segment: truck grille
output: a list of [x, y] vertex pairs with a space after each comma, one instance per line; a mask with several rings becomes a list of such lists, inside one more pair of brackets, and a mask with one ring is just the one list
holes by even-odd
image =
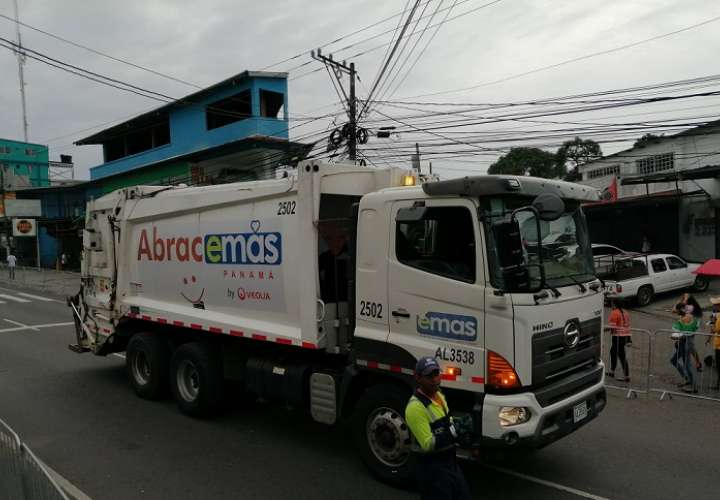
[[[579, 339], [577, 345], [573, 347], [568, 347], [565, 342], [564, 330], [565, 326], [537, 334], [533, 337], [532, 344], [533, 367], [532, 376], [532, 388], [537, 390], [551, 386], [559, 389], [563, 380], [573, 380], [573, 392], [577, 392], [592, 385], [601, 379], [602, 373], [595, 369], [601, 354], [601, 318], [597, 318], [579, 323]], [[577, 384], [579, 374], [585, 383]], [[550, 400], [546, 400], [546, 404], [551, 404]], [[584, 375], [593, 374], [589, 378]]]

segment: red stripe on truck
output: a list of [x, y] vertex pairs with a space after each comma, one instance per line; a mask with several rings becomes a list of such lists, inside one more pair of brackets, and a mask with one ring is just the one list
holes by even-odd
[[174, 320], [173, 323], [174, 326], [184, 327], [184, 322], [182, 321]]
[[211, 327], [213, 326], [209, 327], [209, 331], [213, 333], [222, 333], [222, 329], [218, 327]]
[[458, 380], [456, 375], [445, 374], [441, 374], [441, 380], [454, 381]]
[[290, 345], [292, 344], [292, 340], [283, 338], [276, 338], [275, 341], [277, 343], [286, 345]]
[[375, 368], [375, 369], [379, 368], [379, 363], [374, 361], [367, 361], [367, 367], [370, 368]]
[[168, 320], [164, 318], [157, 318], [157, 322], [164, 324], [168, 323]]
[[231, 336], [242, 337], [244, 336], [244, 332], [242, 331], [236, 330], [232, 330], [231, 328], [230, 333]]
[[317, 347], [314, 343], [302, 341], [302, 346], [303, 348], [312, 349], [317, 349]]
[[390, 365], [390, 371], [393, 372], [398, 373], [402, 373], [402, 367], [395, 365]]
[[483, 384], [485, 383], [484, 377], [472, 377], [471, 379], [472, 383], [476, 383]]
[[252, 339], [265, 341], [267, 340], [267, 336], [259, 334], [253, 334], [251, 335]]
[[202, 329], [202, 325], [194, 323], [191, 323], [190, 326], [193, 329]]
[[152, 318], [150, 316], [146, 315], [142, 315], [142, 319], [145, 320], [150, 321]]

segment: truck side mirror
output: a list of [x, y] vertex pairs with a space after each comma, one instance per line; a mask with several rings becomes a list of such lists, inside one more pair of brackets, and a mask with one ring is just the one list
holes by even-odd
[[552, 193], [542, 193], [535, 198], [532, 203], [532, 206], [540, 220], [550, 222], [559, 219], [565, 212], [565, 207], [564, 203], [560, 197]]
[[498, 252], [498, 257], [501, 269], [517, 267], [524, 263], [524, 256], [522, 238], [520, 232], [519, 222], [514, 218], [509, 221], [505, 221], [497, 222], [492, 225], [493, 234]]

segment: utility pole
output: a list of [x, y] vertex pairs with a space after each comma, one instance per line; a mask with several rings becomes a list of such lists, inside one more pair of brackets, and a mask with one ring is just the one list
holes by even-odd
[[18, 67], [21, 98], [24, 141], [28, 143], [28, 126], [26, 104], [24, 70], [24, 66], [26, 59], [22, 51], [22, 45], [19, 20], [19, 12], [17, 0], [14, 0], [14, 8], [16, 27], [17, 48], [16, 52], [18, 61]]
[[[348, 65], [345, 61], [340, 62], [333, 59], [332, 55], [326, 56], [322, 55], [321, 49], [319, 47], [316, 51], [311, 51], [311, 57], [316, 60], [322, 62], [329, 68], [333, 69], [332, 73], [338, 84], [347, 105], [347, 113], [349, 121], [347, 133], [343, 134], [347, 140], [349, 156], [350, 160], [356, 161], [357, 151], [357, 105], [355, 91], [355, 85], [356, 73], [355, 66], [352, 62]], [[341, 77], [342, 74], [348, 74], [350, 78], [349, 91], [349, 96], [345, 91]]]

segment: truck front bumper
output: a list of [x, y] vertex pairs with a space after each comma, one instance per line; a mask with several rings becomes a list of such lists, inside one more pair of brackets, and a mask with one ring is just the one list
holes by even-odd
[[[510, 395], [499, 395], [485, 394], [481, 408], [476, 407], [476, 418], [481, 415], [482, 446], [517, 447], [541, 448], [571, 433], [596, 418], [606, 405], [606, 393], [603, 379], [599, 383], [560, 402], [542, 408], [533, 393], [525, 393]], [[524, 407], [530, 411], [530, 418], [527, 422], [510, 426], [500, 426], [499, 412], [504, 407]], [[585, 403], [586, 415], [579, 419], [575, 412], [576, 407], [581, 407]]]

